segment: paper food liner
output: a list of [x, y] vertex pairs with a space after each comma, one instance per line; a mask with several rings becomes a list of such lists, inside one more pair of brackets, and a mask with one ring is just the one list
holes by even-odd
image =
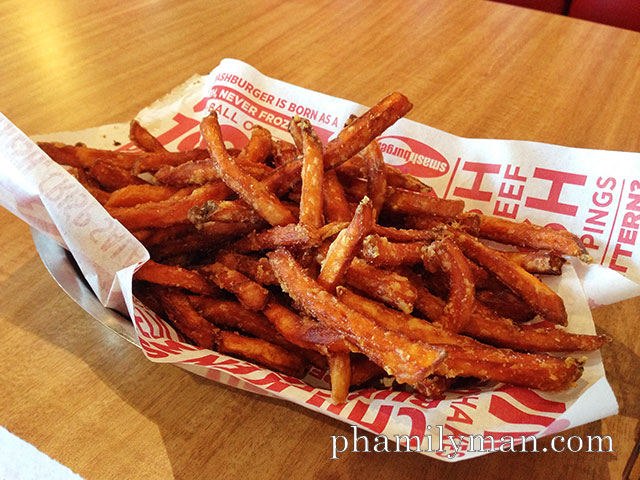
[[[49, 159], [30, 139], [0, 114], [0, 204], [71, 251], [87, 281], [104, 305], [130, 314], [141, 346], [150, 361], [173, 363], [192, 372], [232, 386], [284, 399], [381, 435], [421, 453], [450, 462], [487, 454], [489, 445], [470, 444], [467, 435], [483, 435], [494, 440], [496, 449], [529, 434], [539, 438], [617, 413], [618, 405], [606, 379], [599, 351], [588, 353], [584, 373], [573, 389], [555, 394], [495, 383], [466, 390], [455, 390], [433, 400], [419, 394], [390, 390], [363, 389], [350, 393], [346, 404], [332, 405], [324, 373], [313, 369], [303, 381], [182, 342], [175, 330], [134, 298], [131, 292], [132, 274], [150, 257], [144, 247], [60, 166]], [[571, 148], [531, 142], [462, 138], [402, 118], [379, 138], [386, 162], [427, 181], [440, 197], [464, 199], [468, 209], [515, 220], [568, 229], [582, 238], [595, 262], [588, 266], [572, 259], [564, 268], [563, 276], [545, 280], [564, 299], [569, 317], [568, 332], [594, 334], [595, 330], [589, 308], [615, 302], [640, 294], [640, 248], [636, 243], [640, 220], [640, 154]], [[211, 109], [216, 109], [228, 147], [243, 148], [254, 125], [263, 125], [277, 138], [288, 139], [287, 124], [294, 113], [309, 119], [324, 142], [342, 127], [351, 113], [362, 114], [366, 107], [266, 77], [244, 62], [225, 58], [209, 75], [194, 77], [138, 114], [137, 119], [171, 150], [185, 150], [204, 145], [199, 132], [200, 119]], [[38, 136], [40, 141], [83, 142], [92, 147], [127, 151], [136, 149], [128, 140], [128, 124], [116, 124], [86, 130]]]

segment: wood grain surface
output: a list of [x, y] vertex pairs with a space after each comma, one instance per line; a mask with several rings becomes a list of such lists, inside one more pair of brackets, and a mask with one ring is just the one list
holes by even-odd
[[[268, 76], [370, 106], [393, 89], [405, 93], [416, 105], [407, 117], [460, 136], [533, 140], [579, 147], [640, 151], [640, 33], [496, 3], [466, 0], [326, 2], [93, 1], [4, 1], [0, 5], [0, 110], [28, 134], [78, 129], [129, 120], [142, 108], [195, 73], [205, 74], [227, 56], [246, 61]], [[299, 407], [225, 387], [170, 366], [146, 362], [141, 351], [103, 328], [63, 293], [43, 267], [32, 244], [27, 226], [0, 208], [0, 424], [87, 479], [163, 478], [433, 478], [442, 479], [487, 478], [621, 478], [626, 467], [631, 479], [640, 477], [640, 469], [631, 458], [640, 429], [640, 347], [639, 298], [594, 310], [597, 329], [615, 340], [602, 351], [607, 375], [621, 407], [618, 415], [571, 430], [568, 435], [611, 435], [616, 453], [495, 454], [451, 465], [416, 454], [345, 453], [339, 460], [330, 460], [331, 436], [350, 432], [346, 425]]]

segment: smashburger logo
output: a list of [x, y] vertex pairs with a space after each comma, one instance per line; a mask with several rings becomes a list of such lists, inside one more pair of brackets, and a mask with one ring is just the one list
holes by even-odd
[[411, 138], [400, 136], [385, 136], [378, 139], [381, 150], [385, 156], [385, 160], [390, 164], [398, 167], [404, 172], [420, 177], [438, 177], [447, 173], [449, 169], [449, 165], [444, 156], [429, 146], [423, 143]]

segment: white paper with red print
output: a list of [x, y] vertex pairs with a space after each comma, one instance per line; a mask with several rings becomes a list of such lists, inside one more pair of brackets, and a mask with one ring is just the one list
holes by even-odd
[[[471, 450], [465, 441], [455, 449], [448, 436], [479, 434], [494, 438], [497, 448], [503, 435], [548, 435], [617, 413], [617, 403], [606, 380], [599, 352], [588, 353], [583, 376], [572, 390], [553, 394], [497, 384], [452, 393], [431, 401], [419, 395], [389, 390], [361, 390], [350, 394], [346, 405], [332, 406], [323, 373], [312, 370], [303, 381], [182, 342], [174, 330], [131, 296], [131, 277], [136, 268], [149, 258], [147, 251], [78, 184], [0, 114], [0, 204], [70, 249], [102, 303], [131, 314], [143, 352], [151, 361], [173, 363], [207, 378], [243, 389], [288, 400], [394, 440], [398, 434], [422, 437], [421, 453], [450, 462], [487, 454]], [[529, 142], [461, 138], [402, 118], [379, 139], [387, 162], [426, 180], [440, 197], [464, 199], [468, 208], [510, 219], [567, 228], [580, 236], [594, 258], [594, 265], [586, 266], [573, 260], [564, 267], [563, 275], [546, 282], [563, 297], [569, 316], [569, 332], [591, 333], [595, 331], [589, 307], [611, 303], [640, 294], [640, 248], [636, 247], [640, 218], [640, 154], [570, 148]], [[366, 107], [268, 78], [241, 61], [226, 59], [207, 76], [194, 77], [143, 111], [136, 118], [170, 149], [187, 150], [203, 144], [198, 130], [200, 119], [211, 109], [216, 109], [227, 144], [241, 149], [255, 123], [268, 128], [275, 137], [287, 139], [286, 125], [293, 114], [308, 117], [324, 142], [340, 129], [350, 114], [364, 112]], [[38, 140], [86, 143], [89, 147], [130, 150], [127, 123], [84, 130], [38, 136]]]

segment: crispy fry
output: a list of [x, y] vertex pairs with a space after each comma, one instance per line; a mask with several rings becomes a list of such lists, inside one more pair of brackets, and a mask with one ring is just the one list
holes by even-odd
[[[424, 184], [421, 180], [410, 175], [402, 173], [397, 167], [388, 164], [384, 164], [387, 180], [387, 184], [392, 187], [424, 193], [430, 193], [432, 189], [428, 185]], [[335, 169], [336, 172], [351, 177], [367, 178], [365, 158], [361, 155], [354, 155], [353, 157]]]
[[412, 105], [405, 96], [399, 93], [393, 93], [383, 99], [366, 112], [343, 129], [334, 140], [330, 141], [326, 146], [324, 160], [325, 168], [334, 168], [355, 155], [411, 109]]
[[427, 214], [447, 218], [455, 218], [461, 214], [464, 208], [464, 202], [460, 200], [450, 200], [440, 199], [431, 195], [396, 188], [387, 194], [385, 208], [392, 212], [401, 213], [411, 215], [423, 215]]
[[273, 300], [272, 300], [264, 310], [263, 313], [281, 334], [290, 342], [298, 347], [317, 351], [326, 355], [330, 352], [349, 352], [350, 348], [345, 342], [338, 331], [330, 328], [323, 323], [305, 317], [301, 317], [288, 308]]
[[335, 404], [341, 404], [346, 401], [351, 381], [351, 372], [350, 355], [347, 351], [346, 353], [332, 353], [328, 355], [330, 378], [332, 402]]
[[312, 229], [318, 229], [324, 224], [323, 215], [323, 199], [322, 195], [323, 177], [323, 147], [319, 138], [308, 120], [302, 119], [298, 117], [294, 117], [290, 123], [290, 130], [299, 130], [301, 136], [303, 157], [302, 178], [302, 190], [300, 202], [300, 223]]
[[190, 161], [208, 158], [207, 150], [194, 150], [182, 152], [121, 152], [89, 148], [84, 146], [72, 146], [59, 143], [39, 142], [39, 147], [56, 162], [61, 164], [84, 168], [89, 168], [98, 160], [104, 161], [114, 166], [129, 170], [134, 170], [138, 173], [148, 171], [155, 171], [165, 165], [178, 165]]
[[[205, 159], [188, 162], [175, 166], [165, 166], [159, 169], [154, 175], [155, 181], [164, 185], [177, 186], [202, 185], [206, 183], [220, 178], [219, 174], [212, 159]], [[257, 163], [241, 162], [240, 156], [235, 160], [245, 172], [259, 179], [263, 178], [271, 173], [272, 169], [263, 164]]]
[[268, 319], [260, 313], [246, 309], [240, 303], [233, 301], [215, 299], [208, 297], [191, 295], [189, 299], [194, 308], [204, 317], [212, 323], [222, 328], [232, 329], [236, 329], [280, 346], [287, 348], [294, 347], [292, 343], [287, 341], [276, 329]]
[[340, 332], [347, 341], [354, 344], [374, 362], [396, 377], [399, 382], [414, 385], [431, 373], [442, 360], [443, 355], [441, 351], [421, 342], [413, 342], [402, 336], [378, 327], [375, 323], [339, 302], [336, 298], [320, 287], [314, 280], [307, 276], [289, 253], [282, 248], [267, 254], [274, 270], [283, 288], [303, 310], [313, 317]]
[[229, 251], [221, 251], [216, 258], [217, 262], [221, 263], [231, 269], [236, 270], [246, 275], [261, 285], [279, 285], [270, 263], [266, 257], [259, 258], [255, 258]]
[[376, 302], [359, 296], [340, 286], [337, 293], [341, 301], [382, 326], [416, 341], [427, 342], [446, 351], [447, 356], [434, 373], [451, 378], [458, 376], [471, 376], [487, 380], [503, 381], [527, 387], [553, 391], [568, 388], [579, 378], [582, 368], [582, 363], [572, 358], [558, 358], [540, 354], [527, 354], [486, 346], [470, 338], [455, 334], [424, 321], [390, 309]]
[[[470, 335], [494, 346], [537, 352], [559, 352], [575, 350], [580, 351], [596, 350], [611, 339], [603, 335], [597, 336], [573, 334], [564, 331], [558, 328], [551, 328], [521, 327], [510, 320], [500, 316], [478, 302], [474, 302], [472, 312], [461, 333]], [[418, 298], [416, 302], [416, 309], [432, 320], [436, 321], [444, 314], [445, 302], [428, 292], [422, 285], [414, 283], [418, 293]]]
[[433, 243], [425, 251], [426, 255], [425, 262], [435, 262], [447, 274], [449, 281], [449, 298], [442, 315], [435, 321], [445, 329], [456, 333], [462, 330], [467, 323], [473, 309], [475, 290], [468, 261], [458, 247], [448, 237]]
[[193, 207], [189, 210], [188, 215], [189, 220], [196, 226], [210, 221], [223, 222], [243, 222], [243, 221], [256, 223], [260, 221], [261, 217], [250, 207], [241, 201], [223, 201], [218, 202], [214, 201], [206, 201], [203, 205]]
[[273, 157], [273, 162], [276, 167], [279, 167], [295, 159], [298, 155], [298, 151], [295, 146], [289, 142], [282, 140], [278, 139], [274, 139], [272, 147]]
[[518, 322], [524, 322], [532, 320], [536, 316], [536, 312], [519, 297], [505, 287], [500, 289], [476, 290], [476, 300], [481, 303], [498, 314], [499, 316], [508, 318]]
[[99, 160], [94, 163], [87, 171], [88, 175], [95, 180], [106, 190], [111, 192], [130, 185], [143, 185], [147, 183], [143, 180], [133, 175], [127, 170], [112, 165], [106, 162]]
[[128, 229], [137, 230], [152, 227], [166, 227], [177, 224], [189, 222], [187, 215], [190, 208], [200, 205], [209, 200], [223, 200], [228, 194], [227, 186], [219, 182], [207, 184], [194, 190], [189, 196], [174, 199], [170, 199], [157, 202], [149, 202], [130, 207], [111, 207], [107, 209], [111, 215]]
[[266, 186], [252, 177], [235, 164], [228, 154], [224, 146], [216, 114], [213, 112], [201, 122], [201, 132], [206, 141], [212, 157], [215, 162], [221, 178], [229, 188], [233, 190], [268, 222], [274, 226], [294, 223], [295, 219], [291, 213]]
[[229, 332], [222, 330], [219, 333], [219, 342], [216, 349], [221, 353], [228, 354], [246, 359], [253, 362], [260, 364], [272, 369], [298, 378], [302, 378], [307, 368], [307, 363], [302, 355], [287, 350], [279, 346], [258, 338], [252, 338], [240, 335], [234, 332]]
[[397, 273], [391, 271], [380, 269], [368, 264], [363, 260], [358, 258], [354, 258], [346, 274], [345, 280], [348, 285], [357, 289], [369, 296], [385, 303], [407, 314], [413, 311], [414, 303], [417, 298], [417, 293], [415, 288], [407, 278]]
[[158, 263], [152, 260], [148, 260], [134, 275], [134, 279], [138, 280], [142, 280], [160, 285], [183, 288], [192, 292], [211, 296], [215, 296], [219, 294], [219, 289], [209, 282], [197, 271], [187, 270], [179, 267], [166, 265]]
[[236, 296], [243, 307], [253, 311], [260, 311], [267, 305], [269, 294], [267, 290], [238, 271], [230, 269], [221, 263], [216, 263], [201, 267], [198, 269], [204, 276], [221, 288], [231, 292]]
[[337, 285], [340, 284], [354, 257], [362, 240], [372, 228], [374, 221], [374, 213], [372, 203], [366, 196], [359, 205], [353, 218], [349, 226], [340, 232], [337, 237], [330, 246], [317, 280], [319, 284], [329, 292], [333, 293]]
[[422, 253], [426, 244], [417, 242], [411, 243], [391, 243], [385, 238], [375, 234], [370, 234], [363, 240], [360, 256], [369, 263], [376, 266], [386, 266], [411, 265], [422, 262]]
[[324, 173], [323, 193], [324, 205], [324, 211], [327, 222], [348, 222], [351, 218], [351, 214], [344, 190], [334, 170], [329, 170]]
[[122, 188], [111, 193], [109, 200], [105, 204], [106, 207], [131, 207], [142, 203], [153, 202], [158, 202], [169, 199], [178, 192], [177, 188], [144, 184], [139, 185], [130, 185]]
[[230, 240], [240, 235], [249, 233], [262, 226], [267, 223], [262, 221], [258, 223], [252, 222], [223, 222], [212, 221], [199, 224], [196, 227], [198, 232], [211, 239], [216, 238], [220, 240], [223, 239]]
[[503, 255], [511, 261], [517, 264], [530, 273], [540, 274], [559, 275], [562, 273], [562, 266], [567, 262], [563, 257], [552, 252], [542, 251], [529, 251], [525, 252], [502, 252]]
[[[321, 241], [325, 241], [325, 240], [337, 235], [343, 230], [348, 227], [350, 222], [334, 222], [332, 223], [328, 223], [318, 230], [317, 233]], [[327, 248], [328, 251], [328, 245]]]
[[584, 246], [578, 237], [564, 230], [556, 230], [528, 223], [519, 223], [499, 218], [480, 215], [481, 222], [479, 232], [479, 237], [490, 239], [502, 243], [510, 244], [528, 248], [550, 250], [565, 255], [575, 256], [584, 262], [588, 263], [592, 261]]
[[[190, 233], [194, 233], [195, 229], [191, 225], [183, 224], [178, 224], [173, 226], [164, 228], [141, 230], [135, 232], [137, 238], [148, 248], [182, 237]], [[141, 240], [141, 235], [143, 236]]]
[[277, 168], [262, 180], [262, 183], [272, 192], [277, 196], [282, 196], [300, 181], [303, 162], [301, 158], [297, 158], [292, 161], [282, 165]]
[[146, 129], [140, 125], [141, 124], [135, 119], [131, 121], [129, 135], [130, 140], [143, 151], [152, 152], [167, 152], [166, 148]]
[[377, 219], [381, 211], [386, 198], [387, 186], [387, 178], [384, 160], [378, 142], [374, 139], [363, 151], [363, 155], [366, 161], [367, 195], [371, 200], [374, 211], [374, 218]]
[[254, 232], [233, 245], [234, 252], [243, 253], [276, 248], [280, 246], [296, 247], [307, 248], [320, 245], [320, 239], [316, 233], [301, 225], [297, 224], [291, 224], [283, 226], [279, 226], [260, 232]]
[[[172, 240], [169, 240], [161, 244], [149, 247], [151, 257], [155, 260], [164, 260], [177, 255], [188, 254], [195, 252], [205, 252], [219, 244], [221, 238], [225, 238], [232, 234], [227, 231], [222, 233], [210, 234], [203, 229], [195, 233], [190, 233]], [[227, 229], [232, 228], [238, 229], [238, 225], [230, 223], [223, 223], [216, 226], [222, 226]], [[249, 231], [254, 228], [250, 226]], [[233, 233], [243, 233], [237, 231]]]
[[605, 344], [611, 341], [610, 337], [603, 335], [586, 335], [569, 333], [559, 328], [549, 328], [523, 327], [506, 318], [501, 317], [486, 307], [476, 302], [474, 306], [474, 312], [471, 319], [463, 329], [464, 333], [496, 346], [528, 351], [545, 352], [590, 351], [599, 349]]
[[250, 162], [257, 163], [264, 163], [271, 154], [272, 152], [272, 140], [271, 133], [266, 129], [260, 126], [254, 126], [250, 139], [248, 143], [239, 155], [237, 161], [243, 164]]
[[374, 232], [381, 237], [386, 237], [387, 241], [394, 242], [406, 243], [415, 242], [429, 242], [436, 239], [437, 235], [431, 230], [400, 229], [391, 227], [387, 227], [379, 225], [375, 225], [373, 229]]
[[449, 229], [453, 234], [453, 238], [467, 256], [493, 272], [499, 280], [516, 293], [542, 317], [552, 322], [565, 326], [567, 322], [567, 314], [562, 299], [538, 279], [507, 259], [498, 252], [487, 247], [473, 237], [459, 230]]
[[190, 304], [188, 296], [183, 294], [165, 289], [157, 289], [153, 292], [158, 299], [164, 312], [168, 317], [172, 324], [182, 333], [200, 347], [210, 349], [214, 349], [219, 340], [220, 330], [212, 324], [208, 322], [196, 312]]

